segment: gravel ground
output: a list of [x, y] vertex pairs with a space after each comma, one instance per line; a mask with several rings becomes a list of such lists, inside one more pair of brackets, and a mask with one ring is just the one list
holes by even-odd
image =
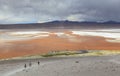
[[[94, 56], [88, 57], [66, 57], [64, 58], [65, 57], [58, 58], [60, 57], [54, 58], [48, 58], [34, 59], [18, 60], [1, 61], [0, 64], [0, 76], [120, 76], [120, 55], [115, 55], [113, 56], [102, 56], [98, 57], [96, 56], [92, 57]], [[27, 67], [25, 69], [24, 66], [26, 63]], [[38, 65], [38, 60], [40, 63], [40, 65]], [[29, 66], [29, 64], [30, 63], [33, 65]]]

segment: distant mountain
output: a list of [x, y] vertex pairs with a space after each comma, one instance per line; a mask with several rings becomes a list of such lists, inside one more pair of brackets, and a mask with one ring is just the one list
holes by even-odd
[[62, 23], [60, 22], [65, 23], [92, 23], [97, 24], [95, 23], [100, 24], [120, 24], [120, 22], [115, 21], [111, 21], [99, 22], [86, 21], [79, 22], [77, 21], [70, 21], [67, 20], [63, 21], [58, 21], [46, 22], [49, 23]]
[[2, 24], [0, 25], [0, 29], [89, 29], [90, 27], [90, 29], [105, 28], [120, 28], [120, 22], [109, 21], [105, 22], [100, 22], [102, 23], [96, 22], [81, 22], [69, 21], [65, 20], [67, 21], [55, 21], [43, 23], [37, 23], [23, 24]]
[[112, 21], [109, 21], [105, 22], [102, 23], [106, 24], [120, 24], [120, 22]]
[[84, 22], [72, 21], [64, 20], [66, 21], [58, 21], [46, 22], [49, 23], [72, 23], [70, 24], [76, 23], [74, 24], [78, 23], [76, 24], [85, 23], [98, 23], [96, 22], [92, 22], [84, 21]]

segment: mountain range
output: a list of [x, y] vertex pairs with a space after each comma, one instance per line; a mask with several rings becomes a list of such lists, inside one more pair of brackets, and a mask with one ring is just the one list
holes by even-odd
[[65, 20], [67, 21], [55, 21], [43, 23], [35, 23], [21, 24], [0, 24], [0, 29], [85, 29], [94, 28], [92, 29], [97, 28], [95, 29], [100, 28], [120, 28], [120, 22], [111, 21], [103, 22], [86, 22], [88, 21], [82, 22], [73, 21], [69, 21]]

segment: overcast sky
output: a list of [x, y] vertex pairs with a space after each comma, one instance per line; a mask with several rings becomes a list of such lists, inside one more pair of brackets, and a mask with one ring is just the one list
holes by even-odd
[[41, 23], [51, 21], [58, 20], [62, 20], [79, 21], [99, 21], [97, 22], [106, 21], [120, 21], [120, 0], [0, 0], [0, 22], [1, 24], [12, 23], [34, 23], [38, 22]]

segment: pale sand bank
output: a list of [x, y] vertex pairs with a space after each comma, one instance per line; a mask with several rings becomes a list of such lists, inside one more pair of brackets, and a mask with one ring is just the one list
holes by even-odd
[[[112, 56], [103, 56], [97, 57], [99, 56], [83, 57], [70, 57], [62, 58], [64, 57], [60, 58], [59, 57], [57, 58], [45, 58], [29, 60], [16, 60], [0, 62], [0, 75], [5, 76], [119, 76], [120, 74], [120, 55], [116, 55]], [[27, 67], [27, 69], [24, 69], [24, 65], [25, 63], [27, 64], [31, 61], [33, 65], [31, 66], [33, 67]], [[37, 64], [37, 61], [40, 61], [40, 65]], [[7, 66], [9, 67], [6, 67]]]

